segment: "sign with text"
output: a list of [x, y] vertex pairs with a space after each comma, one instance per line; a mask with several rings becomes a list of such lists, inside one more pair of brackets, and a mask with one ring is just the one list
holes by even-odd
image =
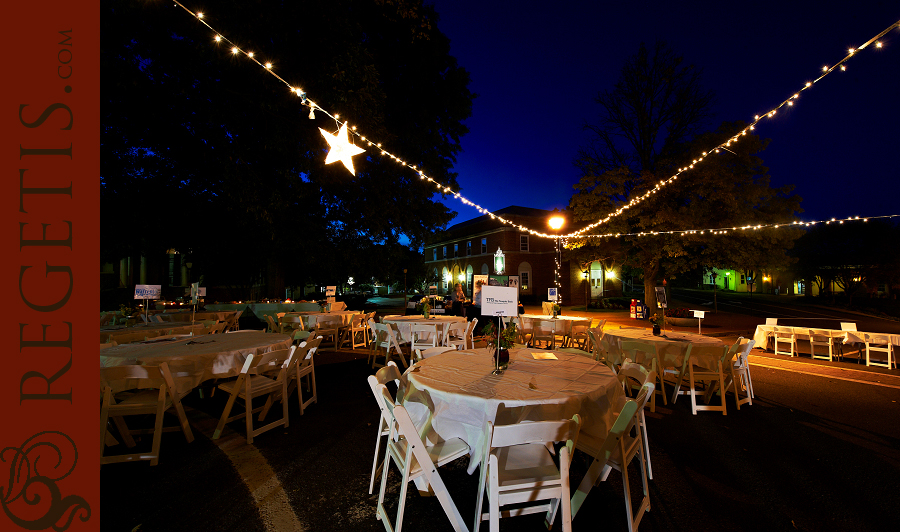
[[705, 311], [698, 310], [694, 310], [692, 311], [695, 318], [699, 318], [703, 319], [705, 316]]
[[327, 286], [326, 289], [326, 297], [332, 297], [336, 295], [336, 286]]
[[494, 286], [482, 286], [482, 315], [489, 316], [517, 316], [518, 292], [517, 288]]
[[667, 308], [667, 302], [666, 298], [665, 287], [655, 287], [658, 308], [663, 308], [663, 309]]
[[437, 295], [437, 287], [436, 285], [433, 285], [429, 286], [429, 295]]
[[159, 299], [161, 292], [161, 285], [136, 285], [135, 290], [134, 299]]
[[548, 301], [551, 301], [556, 302], [558, 299], [558, 295], [557, 288], [548, 288]]

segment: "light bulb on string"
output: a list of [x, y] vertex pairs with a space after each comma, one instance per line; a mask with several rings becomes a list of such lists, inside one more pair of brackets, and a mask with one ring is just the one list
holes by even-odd
[[[481, 212], [489, 212], [455, 192], [448, 187], [446, 187], [427, 176], [423, 172], [412, 167], [403, 160], [383, 149], [382, 154], [387, 155], [405, 166], [412, 168], [420, 174], [421, 178], [425, 179], [436, 184], [438, 190], [452, 195], [465, 204], [477, 209]], [[609, 222], [611, 218], [618, 216], [623, 213], [626, 208], [621, 208], [568, 235], [548, 235], [544, 233], [531, 230], [527, 230], [532, 234], [547, 238], [557, 238], [561, 236], [567, 236], [572, 237], [585, 236], [586, 232], [605, 223]], [[857, 48], [850, 48], [847, 56], [837, 63], [840, 67], [842, 71], [846, 71], [846, 67], [843, 63], [855, 56], [869, 45], [874, 42], [876, 48], [882, 48], [882, 44], [878, 39], [896, 27], [900, 29], [900, 21], [897, 21], [879, 34]], [[700, 163], [703, 159], [698, 159], [692, 164], [665, 180], [653, 190], [629, 201], [628, 206], [635, 206], [655, 194], [660, 187], [672, 182], [682, 173], [694, 168], [694, 164]], [[186, 12], [196, 17], [206, 27], [215, 32], [216, 30], [211, 27], [207, 22], [203, 20], [204, 14], [201, 12], [194, 13], [186, 7], [178, 0], [173, 0], [174, 4], [180, 7]], [[254, 58], [254, 52], [250, 52], [246, 54], [257, 64], [282, 82], [289, 86], [289, 84], [279, 76], [272, 71], [270, 62], [264, 65]], [[833, 71], [833, 68], [824, 65], [822, 74], [812, 82], [806, 82], [804, 90], [811, 87], [813, 83], [817, 82]], [[222, 38], [220, 33], [216, 32], [215, 41], [225, 40], [228, 43], [233, 45], [231, 50], [234, 55], [243, 51], [225, 38]], [[746, 135], [746, 129], [723, 145], [730, 146], [732, 142], [737, 142], [739, 136]], [[496, 219], [506, 224], [516, 225], [505, 218], [491, 214], [493, 219]], [[712, 148], [708, 151], [717, 153], [724, 146], [721, 144]], [[753, 131], [755, 125], [759, 120], [758, 114], [755, 120], [748, 128]], [[776, 114], [775, 108], [764, 116], [771, 118]], [[314, 109], [311, 104], [309, 118], [314, 119]], [[789, 98], [778, 106], [779, 108], [785, 104], [792, 105]], [[319, 107], [319, 110], [325, 113], [326, 115], [331, 116], [326, 110]], [[363, 137], [363, 141], [371, 146], [371, 141], [367, 140]], [[353, 131], [353, 134], [362, 137], [358, 132]], [[792, 98], [797, 98], [798, 94], [794, 94]], [[306, 104], [305, 95], [302, 103]], [[338, 115], [332, 116], [337, 121]], [[379, 148], [382, 146], [378, 143]]]

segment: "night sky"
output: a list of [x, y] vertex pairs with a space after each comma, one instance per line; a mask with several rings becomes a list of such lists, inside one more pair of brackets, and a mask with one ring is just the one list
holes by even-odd
[[[716, 94], [710, 130], [723, 121], [748, 121], [773, 108], [844, 57], [850, 48], [859, 46], [900, 19], [900, 5], [896, 0], [852, 2], [775, 1], [733, 2], [578, 2], [435, 0], [440, 30], [451, 39], [451, 53], [471, 75], [470, 89], [478, 94], [455, 170], [464, 196], [490, 210], [516, 205], [549, 209], [566, 207], [580, 175], [572, 163], [579, 146], [588, 142], [582, 124], [596, 120], [601, 108], [593, 101], [598, 92], [612, 88], [626, 59], [635, 54], [641, 42], [667, 41], [686, 61], [702, 68], [704, 85]], [[754, 132], [773, 141], [761, 155], [776, 186], [792, 184], [803, 199], [801, 219], [899, 214], [897, 155], [900, 145], [900, 30], [894, 29], [882, 38], [883, 48], [868, 47], [847, 63], [847, 72], [834, 71], [801, 95], [796, 105], [779, 110], [775, 118], [761, 123]], [[443, 202], [459, 214], [453, 224], [479, 216], [478, 211], [451, 198]]]

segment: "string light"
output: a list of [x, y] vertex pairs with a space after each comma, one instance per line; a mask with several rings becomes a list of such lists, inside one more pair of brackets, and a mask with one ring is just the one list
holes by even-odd
[[[850, 48], [847, 55], [833, 66], [824, 66], [822, 74], [811, 82], [807, 82], [800, 90], [764, 114], [755, 116], [750, 125], [724, 142], [705, 151], [704, 155], [708, 152], [720, 153], [720, 149], [735, 153], [726, 148], [736, 142], [757, 124], [766, 118], [774, 118], [777, 110], [786, 105], [793, 106], [792, 100], [798, 98], [801, 92], [808, 89], [839, 67], [842, 72], [846, 70], [845, 62], [872, 44], [877, 48], [882, 48], [882, 43], [878, 40], [891, 30], [900, 26], [899, 20], [857, 48]], [[632, 199], [618, 209], [582, 228], [565, 235], [554, 235], [528, 228], [517, 226], [522, 230], [532, 235], [544, 238], [567, 238], [587, 236], [610, 236], [608, 235], [589, 235], [588, 232], [623, 214], [627, 210], [639, 204], [654, 194], [702, 161], [698, 159], [686, 167], [678, 169], [676, 173], [664, 180], [642, 195]], [[464, 204], [474, 208], [483, 214], [490, 214], [491, 218], [499, 221], [504, 224], [516, 227], [516, 223], [494, 214], [430, 177], [402, 159], [381, 148], [381, 143], [374, 143], [357, 132], [353, 129], [349, 132], [358, 137], [369, 146], [375, 146], [381, 149], [381, 153], [416, 172], [421, 179], [435, 184], [437, 189], [456, 198]], [[209, 25], [205, 20], [202, 12], [195, 13], [176, 0], [172, 0], [175, 4], [194, 17], [202, 24], [214, 32], [216, 42], [223, 40], [232, 46], [232, 53], [236, 55], [243, 50]], [[337, 114], [333, 115], [321, 107], [306, 99], [304, 94], [301, 104], [310, 106], [310, 119], [315, 118], [313, 112], [314, 108], [335, 120], [338, 125], [342, 125]], [[273, 71], [270, 63], [262, 64], [253, 57], [253, 51], [245, 54], [266, 71], [293, 90], [290, 84]]]
[[842, 224], [846, 222], [867, 222], [871, 219], [887, 219], [900, 218], [900, 214], [894, 215], [872, 216], [864, 218], [857, 216], [840, 219], [832, 218], [828, 220], [798, 221], [779, 223], [738, 226], [714, 228], [694, 229], [686, 229], [628, 233], [586, 234], [579, 235], [580, 238], [605, 238], [627, 236], [636, 237], [670, 235], [679, 235], [683, 236], [694, 235], [722, 235], [738, 231], [756, 231], [764, 229], [797, 228], [807, 228], [822, 224], [829, 225], [833, 223]]

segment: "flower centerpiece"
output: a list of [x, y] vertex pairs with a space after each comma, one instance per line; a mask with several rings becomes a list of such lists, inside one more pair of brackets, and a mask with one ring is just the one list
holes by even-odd
[[649, 317], [649, 320], [653, 326], [653, 334], [658, 336], [661, 333], [660, 328], [664, 320], [664, 316], [658, 313], [655, 313]]
[[508, 349], [514, 345], [517, 334], [517, 329], [515, 324], [511, 323], [499, 333], [499, 339], [493, 321], [488, 321], [486, 325], [483, 327], [482, 332], [486, 340], [488, 349], [492, 352], [495, 362], [495, 366], [499, 369], [504, 369], [508, 366], [509, 360], [509, 353]]
[[552, 313], [553, 318], [555, 318], [560, 314], [561, 308], [559, 304], [554, 303], [552, 306]]
[[418, 311], [422, 312], [424, 318], [427, 319], [429, 318], [429, 314], [431, 307], [431, 302], [429, 298], [425, 297], [422, 300], [417, 309]]

